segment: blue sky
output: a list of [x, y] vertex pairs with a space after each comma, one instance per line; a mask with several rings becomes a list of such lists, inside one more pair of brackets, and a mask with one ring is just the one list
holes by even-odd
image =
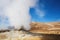
[[38, 4], [37, 3], [37, 7], [33, 8], [30, 9], [30, 13], [32, 17], [32, 21], [39, 22], [57, 22], [55, 21], [59, 22], [60, 20], [60, 0], [40, 0]]

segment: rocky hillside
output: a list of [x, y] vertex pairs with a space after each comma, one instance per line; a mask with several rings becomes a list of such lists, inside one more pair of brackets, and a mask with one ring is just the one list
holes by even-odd
[[31, 24], [31, 28], [30, 32], [37, 33], [50, 34], [60, 34], [60, 22], [56, 22], [46, 23], [42, 23], [34, 22], [32, 23]]
[[31, 22], [31, 27], [35, 27], [32, 29], [37, 28], [35, 29], [47, 30], [60, 30], [60, 22], [55, 22], [47, 23], [43, 23], [33, 22], [32, 24]]
[[[0, 30], [0, 40], [56, 40], [60, 39], [60, 35], [59, 37], [60, 33], [60, 23], [59, 22], [47, 23], [42, 23], [34, 22], [30, 24], [31, 26], [31, 30], [27, 31], [23, 30], [16, 30], [12, 31], [8, 30]], [[52, 34], [53, 34], [53, 35], [52, 36]]]

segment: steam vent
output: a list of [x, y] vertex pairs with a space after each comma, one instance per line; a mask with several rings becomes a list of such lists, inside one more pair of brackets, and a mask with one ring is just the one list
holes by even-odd
[[31, 30], [27, 31], [23, 30], [12, 30], [14, 31], [6, 30], [0, 30], [0, 40], [59, 40], [60, 38], [60, 23], [58, 22], [46, 23], [38, 23], [34, 22], [30, 24], [31, 26]]

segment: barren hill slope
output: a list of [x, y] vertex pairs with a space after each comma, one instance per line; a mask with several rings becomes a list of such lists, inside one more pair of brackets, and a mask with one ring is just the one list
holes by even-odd
[[16, 30], [12, 31], [6, 30], [0, 30], [4, 32], [0, 33], [0, 40], [59, 40], [60, 38], [59, 34], [60, 36], [60, 25], [57, 24], [60, 24], [60, 23], [42, 23], [34, 22], [30, 24], [31, 26], [31, 30], [27, 31], [21, 30]]

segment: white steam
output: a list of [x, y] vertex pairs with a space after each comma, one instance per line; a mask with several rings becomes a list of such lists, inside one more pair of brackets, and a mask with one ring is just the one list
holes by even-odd
[[23, 28], [21, 26], [25, 26], [23, 27], [25, 30], [30, 30], [30, 25], [29, 25], [31, 21], [31, 18], [29, 12], [30, 7], [33, 7], [37, 4], [35, 3], [39, 0], [0, 0], [0, 7], [3, 7], [3, 12], [4, 10], [5, 15], [9, 17], [10, 26], [13, 26], [17, 29]]

